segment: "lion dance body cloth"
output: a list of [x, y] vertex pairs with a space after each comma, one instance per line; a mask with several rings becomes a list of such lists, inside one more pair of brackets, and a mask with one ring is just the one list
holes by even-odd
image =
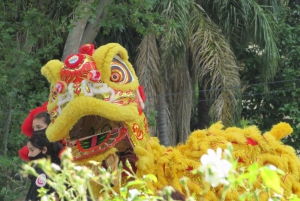
[[[69, 55], [63, 63], [58, 60], [51, 60], [43, 67], [41, 71], [51, 84], [47, 109], [51, 118], [51, 122], [47, 129], [46, 134], [50, 141], [58, 141], [66, 138], [66, 146], [71, 148], [75, 163], [82, 165], [89, 165], [88, 161], [92, 160], [101, 162], [113, 154], [123, 155], [122, 160], [129, 159], [138, 177], [148, 174], [153, 174], [159, 179], [156, 183], [148, 182], [148, 188], [154, 191], [169, 185], [173, 187], [184, 194], [187, 193], [178, 180], [183, 177], [189, 177], [187, 185], [190, 192], [198, 198], [203, 197], [202, 193], [206, 187], [200, 176], [192, 174], [191, 170], [200, 167], [200, 158], [210, 148], [215, 150], [219, 147], [225, 149], [228, 143], [232, 143], [234, 150], [233, 155], [239, 162], [239, 166], [248, 166], [255, 162], [261, 165], [272, 164], [286, 172], [282, 177], [281, 185], [284, 190], [284, 197], [288, 197], [292, 192], [300, 197], [299, 170], [300, 164], [293, 148], [283, 145], [279, 140], [292, 132], [291, 127], [287, 124], [281, 123], [273, 127], [271, 131], [263, 134], [254, 126], [243, 129], [234, 127], [226, 128], [219, 122], [207, 129], [194, 131], [189, 137], [185, 144], [172, 147], [161, 146], [157, 138], [150, 137], [147, 120], [143, 112], [145, 95], [132, 66], [128, 60], [127, 51], [117, 43], [110, 43], [95, 50], [92, 44], [83, 45], [78, 53]], [[219, 200], [223, 187], [219, 186], [208, 191], [204, 194], [204, 200]], [[237, 200], [241, 192], [237, 189], [227, 193], [225, 200]], [[95, 184], [92, 191], [98, 196], [100, 187]], [[261, 188], [262, 181], [258, 178], [254, 188]], [[269, 195], [261, 193], [260, 200], [267, 200]], [[116, 188], [124, 184], [116, 184]]]

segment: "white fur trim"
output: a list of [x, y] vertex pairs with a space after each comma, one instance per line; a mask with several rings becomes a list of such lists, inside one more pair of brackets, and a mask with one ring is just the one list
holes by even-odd
[[142, 109], [144, 109], [145, 105], [142, 99], [138, 89], [136, 90], [137, 92], [139, 101], [141, 105]]

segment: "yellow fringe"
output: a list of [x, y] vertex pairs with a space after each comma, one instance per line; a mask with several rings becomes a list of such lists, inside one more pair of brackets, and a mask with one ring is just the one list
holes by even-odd
[[270, 132], [275, 138], [277, 140], [279, 140], [287, 136], [288, 135], [290, 135], [293, 131], [292, 127], [287, 123], [283, 122], [278, 123], [277, 125], [273, 126], [273, 127]]
[[[113, 121], [125, 121], [129, 122], [133, 121], [138, 118], [138, 114], [135, 106], [129, 105], [126, 106], [116, 105], [109, 102], [99, 100], [95, 98], [91, 97], [86, 97], [82, 96], [74, 99], [70, 102], [63, 108], [62, 113], [55, 121], [55, 123], [51, 123], [48, 127], [46, 131], [47, 136], [50, 141], [58, 141], [68, 136], [69, 132], [79, 119], [84, 116], [89, 115], [98, 115]], [[86, 107], [86, 105], [93, 106], [91, 107]], [[114, 115], [117, 113], [119, 115]], [[102, 109], [105, 108], [105, 110]]]

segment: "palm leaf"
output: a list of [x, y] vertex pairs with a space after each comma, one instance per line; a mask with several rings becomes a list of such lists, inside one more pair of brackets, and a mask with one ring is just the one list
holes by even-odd
[[170, 65], [175, 67], [179, 64], [183, 57], [187, 49], [188, 39], [188, 26], [189, 16], [190, 0], [170, 0], [168, 1], [164, 0], [159, 4], [158, 9], [161, 13], [166, 22], [165, 27], [165, 33], [161, 37], [161, 43], [160, 48], [162, 56], [162, 66], [167, 69], [170, 62], [175, 62], [175, 65]]
[[[206, 12], [209, 13], [212, 19], [222, 30], [230, 44], [234, 47], [253, 45], [258, 46], [261, 50], [265, 66], [261, 71], [265, 81], [272, 79], [277, 71], [278, 67], [279, 51], [276, 42], [276, 29], [277, 29], [275, 16], [279, 11], [278, 0], [223, 0], [221, 1], [208, 1], [204, 4]], [[236, 53], [238, 54], [239, 49], [235, 49]]]
[[240, 98], [240, 82], [238, 69], [234, 55], [225, 37], [221, 33], [219, 27], [214, 24], [203, 12], [203, 10], [196, 9], [199, 5], [194, 5], [196, 6], [191, 15], [194, 16], [191, 20], [191, 30], [190, 28], [191, 36], [189, 45], [193, 60], [193, 66], [192, 70], [196, 77], [196, 79], [204, 80], [208, 79], [208, 83], [204, 83], [204, 87], [210, 89], [209, 96], [212, 102], [210, 113], [213, 121], [222, 120], [225, 125], [232, 125], [239, 117], [238, 101]]
[[166, 21], [165, 32], [160, 38], [160, 51], [162, 56], [162, 60], [161, 64], [162, 68], [161, 72], [163, 72], [165, 78], [164, 82], [167, 87], [166, 95], [166, 99], [170, 113], [170, 124], [168, 125], [170, 140], [171, 138], [171, 144], [176, 144], [184, 141], [190, 132], [190, 127], [191, 111], [193, 106], [192, 95], [192, 89], [191, 78], [188, 70], [187, 61], [187, 56], [189, 32], [189, 25], [191, 1], [187, 0], [186, 1], [178, 0], [166, 0], [160, 2], [159, 9], [160, 13]]

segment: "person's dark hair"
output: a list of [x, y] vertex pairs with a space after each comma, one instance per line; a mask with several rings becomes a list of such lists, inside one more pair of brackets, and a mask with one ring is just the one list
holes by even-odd
[[51, 121], [50, 116], [47, 112], [40, 112], [42, 113], [38, 113], [38, 114], [34, 116], [34, 119], [44, 119], [44, 122], [48, 125], [49, 125]]
[[62, 148], [63, 148], [61, 144], [57, 142], [50, 142], [46, 136], [45, 132], [44, 130], [40, 130], [38, 131], [34, 131], [33, 135], [27, 140], [35, 147], [41, 150], [42, 150], [45, 145], [47, 148], [46, 156], [47, 155], [49, 155], [51, 158], [51, 162], [59, 165], [60, 164], [60, 160], [58, 156]]

